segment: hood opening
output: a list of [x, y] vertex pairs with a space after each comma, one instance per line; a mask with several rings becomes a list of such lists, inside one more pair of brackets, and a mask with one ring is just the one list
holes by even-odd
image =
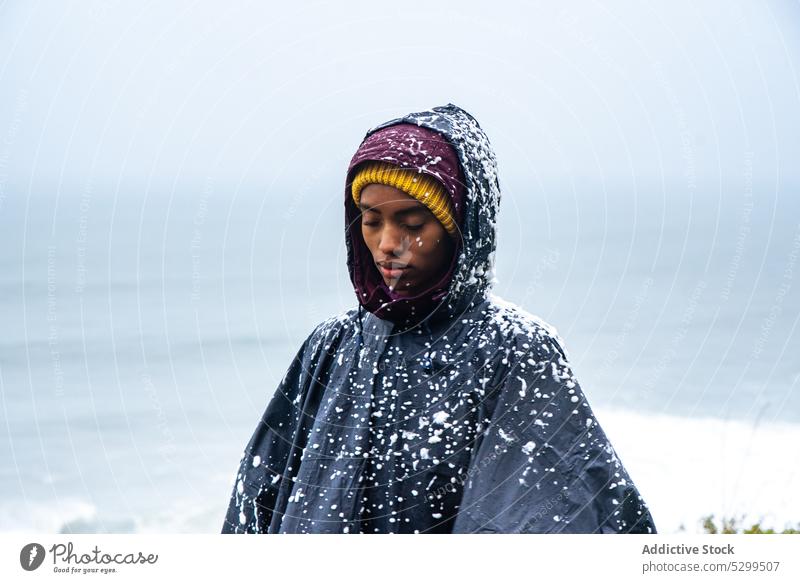
[[[397, 328], [402, 329], [430, 320], [451, 317], [485, 298], [492, 283], [496, 212], [499, 204], [499, 188], [496, 177], [496, 162], [487, 138], [471, 115], [454, 105], [449, 104], [388, 121], [368, 131], [349, 165], [345, 186], [345, 234], [348, 269], [360, 306], [382, 319], [394, 322]], [[431, 175], [443, 184], [450, 197], [456, 216], [458, 234], [449, 268], [443, 277], [426, 291], [412, 297], [400, 296], [389, 289], [378, 270], [361, 234], [360, 213], [352, 198], [351, 191], [352, 178], [358, 165], [367, 161], [383, 161]]]

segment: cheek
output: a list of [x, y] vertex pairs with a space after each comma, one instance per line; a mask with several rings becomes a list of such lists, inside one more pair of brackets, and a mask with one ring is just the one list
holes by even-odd
[[434, 229], [430, 232], [414, 235], [412, 239], [411, 249], [415, 255], [421, 259], [424, 259], [426, 263], [438, 263], [447, 253], [447, 246], [444, 238], [447, 234], [442, 234], [439, 229]]
[[374, 254], [375, 248], [377, 244], [376, 241], [377, 240], [373, 231], [362, 227], [361, 231], [363, 240], [368, 249]]

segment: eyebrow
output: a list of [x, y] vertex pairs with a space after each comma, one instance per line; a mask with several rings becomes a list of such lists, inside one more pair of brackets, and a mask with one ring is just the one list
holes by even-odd
[[[423, 205], [419, 205], [400, 210], [393, 213], [396, 216], [403, 216], [414, 213], [423, 213], [428, 209]], [[360, 202], [357, 207], [363, 211], [368, 211], [381, 212], [375, 207], [371, 207]]]

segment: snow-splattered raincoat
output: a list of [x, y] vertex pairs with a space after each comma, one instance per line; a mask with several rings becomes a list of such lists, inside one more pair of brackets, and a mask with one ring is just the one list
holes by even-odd
[[[594, 415], [569, 364], [562, 340], [551, 325], [492, 294], [497, 215], [500, 197], [494, 153], [482, 129], [466, 111], [451, 104], [386, 122], [366, 134], [398, 123], [414, 123], [443, 134], [458, 153], [466, 193], [460, 244], [451, 281], [435, 312], [421, 321], [392, 321], [359, 306], [321, 323], [303, 342], [243, 453], [222, 532], [230, 533], [654, 533], [656, 529], [648, 509]], [[357, 228], [358, 212], [346, 188], [345, 197], [348, 269], [358, 292], [359, 280], [354, 270], [364, 246]]]

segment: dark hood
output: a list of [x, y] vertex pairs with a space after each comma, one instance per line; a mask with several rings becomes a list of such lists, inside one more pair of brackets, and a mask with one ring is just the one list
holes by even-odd
[[[494, 278], [494, 253], [496, 246], [496, 220], [500, 197], [495, 154], [486, 135], [472, 115], [455, 105], [449, 104], [424, 111], [413, 113], [382, 123], [368, 131], [348, 168], [345, 190], [345, 235], [348, 270], [360, 305], [384, 320], [390, 320], [401, 327], [410, 326], [425, 320], [451, 319], [484, 300], [491, 289]], [[389, 290], [374, 265], [372, 257], [361, 236], [359, 212], [352, 198], [350, 187], [355, 167], [366, 160], [381, 160], [399, 164], [415, 157], [419, 162], [419, 151], [413, 151], [404, 158], [402, 149], [387, 150], [385, 146], [367, 147], [370, 137], [380, 130], [402, 124], [411, 124], [436, 132], [445, 138], [457, 155], [460, 166], [457, 184], [450, 178], [456, 172], [440, 172], [434, 160], [440, 157], [437, 148], [443, 146], [432, 141], [426, 144], [425, 163], [415, 164], [420, 171], [441, 181], [450, 194], [454, 205], [460, 230], [450, 270], [439, 282], [426, 292], [414, 297], [399, 297]]]

